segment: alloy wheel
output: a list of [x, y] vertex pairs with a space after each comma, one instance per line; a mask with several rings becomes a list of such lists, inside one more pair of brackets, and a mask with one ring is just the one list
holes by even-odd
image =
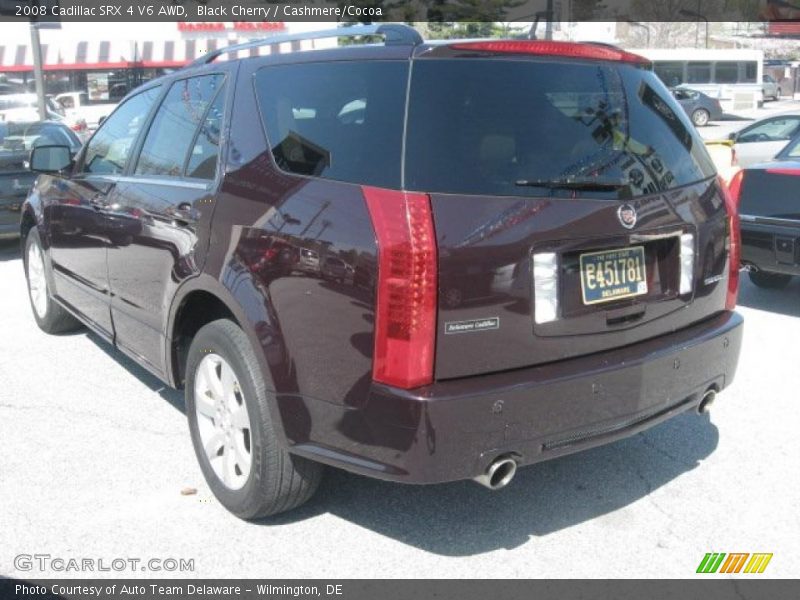
[[246, 483], [250, 474], [252, 463], [252, 449], [251, 426], [246, 404], [243, 394], [235, 373], [227, 361], [217, 354], [209, 353], [198, 364], [194, 386], [194, 398], [198, 429], [205, 454], [216, 476], [230, 490], [240, 490]]
[[46, 316], [48, 305], [48, 294], [43, 255], [39, 246], [37, 243], [32, 243], [29, 247], [27, 260], [28, 274], [28, 282], [29, 292], [34, 309], [41, 320]]

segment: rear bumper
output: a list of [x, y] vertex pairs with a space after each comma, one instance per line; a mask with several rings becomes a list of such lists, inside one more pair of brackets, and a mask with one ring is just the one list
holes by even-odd
[[745, 216], [741, 220], [742, 243], [742, 252], [741, 261], [743, 265], [755, 267], [759, 270], [790, 275], [800, 275], [800, 221], [788, 221], [783, 223], [764, 221], [751, 221]]
[[[738, 313], [726, 312], [684, 330], [619, 349], [531, 368], [442, 382], [408, 392], [374, 384], [363, 406], [348, 408], [327, 403], [279, 397], [279, 406], [292, 453], [372, 477], [409, 483], [433, 483], [471, 478], [481, 474], [498, 455], [513, 454], [521, 466], [561, 456], [630, 436], [685, 411], [696, 408], [707, 388], [721, 390], [733, 381], [741, 344], [743, 319]], [[297, 427], [299, 412], [305, 426]]]

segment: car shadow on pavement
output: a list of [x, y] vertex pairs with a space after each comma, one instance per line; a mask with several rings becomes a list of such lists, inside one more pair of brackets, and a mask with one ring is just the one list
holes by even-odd
[[95, 333], [85, 329], [81, 329], [75, 333], [82, 333], [107, 355], [116, 362], [127, 370], [142, 383], [151, 390], [157, 393], [174, 408], [185, 415], [184, 395], [182, 391], [171, 388], [141, 366], [111, 345]]
[[16, 260], [20, 259], [20, 243], [19, 239], [0, 239], [0, 261]]
[[795, 317], [800, 317], [800, 278], [796, 277], [785, 288], [779, 289], [770, 289], [760, 288], [751, 283], [745, 273], [741, 273], [741, 284], [738, 299], [738, 304], [745, 307], [772, 312], [783, 315]]
[[719, 433], [706, 414], [701, 416], [691, 412], [679, 416], [650, 430], [613, 444], [520, 469], [515, 479], [504, 490], [492, 492], [471, 481], [425, 486], [412, 486], [378, 481], [329, 468], [318, 493], [308, 504], [293, 511], [261, 522], [265, 526], [287, 524], [328, 513], [406, 544], [440, 555], [465, 556], [518, 547], [534, 537], [541, 537], [615, 511], [639, 501], [652, 502], [661, 511], [666, 509], [650, 497], [651, 493], [686, 472], [699, 467], [702, 460], [710, 455], [718, 445]]

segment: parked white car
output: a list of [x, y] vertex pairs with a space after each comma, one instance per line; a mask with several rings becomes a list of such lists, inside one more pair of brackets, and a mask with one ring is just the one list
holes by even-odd
[[730, 134], [730, 138], [734, 143], [735, 158], [737, 165], [744, 168], [757, 163], [766, 161], [772, 158], [785, 147], [792, 138], [800, 132], [800, 113], [795, 112], [770, 116], [753, 123], [736, 132]]
[[[30, 93], [0, 95], [0, 121], [17, 123], [26, 122], [35, 122], [40, 120], [38, 109], [38, 102], [36, 94]], [[66, 115], [59, 105], [55, 103], [51, 97], [46, 97], [45, 104], [47, 120], [61, 122], [75, 132], [81, 141], [85, 141], [89, 132], [86, 120], [77, 115]]]
[[90, 101], [87, 92], [69, 92], [56, 95], [54, 100], [64, 111], [67, 116], [74, 115], [84, 119], [91, 130], [96, 129], [102, 120], [109, 116], [116, 107], [116, 103], [95, 103]]

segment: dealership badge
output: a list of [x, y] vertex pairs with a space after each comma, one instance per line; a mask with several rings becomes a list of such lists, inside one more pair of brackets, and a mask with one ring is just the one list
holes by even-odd
[[637, 219], [637, 214], [635, 209], [632, 205], [625, 203], [618, 208], [617, 215], [621, 224], [628, 229], [632, 229], [636, 225]]

